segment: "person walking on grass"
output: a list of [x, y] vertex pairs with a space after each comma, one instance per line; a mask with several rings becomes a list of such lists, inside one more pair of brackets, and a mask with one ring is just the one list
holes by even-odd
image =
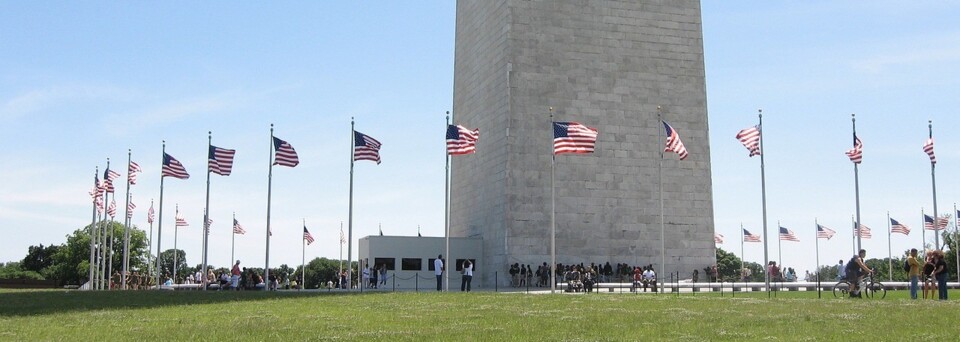
[[918, 287], [918, 282], [920, 274], [920, 264], [918, 260], [917, 261], [918, 250], [914, 248], [910, 250], [910, 256], [906, 259], [909, 266], [910, 292], [911, 299], [916, 300], [918, 297], [917, 293]]

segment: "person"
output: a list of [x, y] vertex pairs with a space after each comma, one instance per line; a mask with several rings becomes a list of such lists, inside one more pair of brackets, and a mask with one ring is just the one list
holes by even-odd
[[948, 299], [947, 288], [947, 279], [949, 272], [945, 259], [945, 254], [941, 249], [934, 252], [935, 261], [933, 273], [938, 285], [939, 300], [944, 301]]
[[845, 269], [845, 265], [841, 258], [838, 263], [837, 268], [837, 279], [838, 281], [846, 278]]
[[518, 264], [516, 263], [515, 263], [510, 267], [508, 272], [511, 278], [511, 283], [512, 287], [518, 287], [519, 285], [519, 275], [520, 269]]
[[932, 250], [926, 253], [925, 263], [922, 270], [922, 276], [924, 280], [923, 293], [923, 299], [933, 299], [933, 294], [935, 290], [936, 286], [933, 274], [935, 267], [934, 259]]
[[657, 287], [656, 274], [652, 266], [648, 267], [647, 266], [647, 270], [643, 272], [643, 282], [644, 292], [646, 292], [648, 286], [651, 286], [653, 292], [657, 292]]
[[463, 270], [461, 285], [461, 292], [470, 292], [471, 288], [471, 284], [473, 275], [473, 266], [469, 259], [468, 259], [463, 262], [462, 268]]
[[718, 269], [716, 265], [712, 265], [710, 269], [710, 273], [711, 281], [713, 282], [717, 282], [719, 278], [719, 276]]
[[444, 269], [443, 270], [444, 264], [442, 260], [442, 253], [434, 260], [434, 266], [437, 283], [437, 291], [442, 291], [442, 277]]
[[361, 286], [367, 285], [369, 283], [370, 279], [370, 269], [369, 264], [365, 265], [361, 272], [362, 272], [362, 279]]
[[583, 275], [583, 283], [585, 292], [589, 293], [593, 292], [593, 286], [595, 282], [596, 277], [592, 266], [587, 268]]
[[780, 278], [780, 269], [775, 261], [770, 261], [768, 268], [769, 277], [771, 282], [775, 282], [782, 281]]
[[521, 265], [520, 271], [519, 274], [519, 287], [523, 287], [526, 286], [527, 270], [526, 265]]
[[239, 266], [240, 264], [240, 260], [236, 260], [236, 261], [231, 271], [231, 285], [234, 291], [235, 290], [239, 290], [239, 282], [241, 274], [241, 270]]
[[195, 272], [194, 277], [196, 283], [201, 284], [203, 283], [203, 276], [202, 269], [199, 269]]
[[195, 279], [193, 273], [191, 273], [186, 277], [185, 284], [193, 284]]
[[917, 258], [918, 250], [914, 248], [910, 250], [910, 256], [906, 259], [909, 266], [910, 292], [911, 299], [915, 300], [917, 299], [918, 281], [920, 273], [920, 264]]
[[850, 294], [851, 297], [856, 298], [861, 298], [860, 287], [860, 282], [865, 274], [870, 274], [874, 272], [863, 262], [866, 255], [866, 249], [860, 249], [857, 255], [853, 256], [846, 266], [846, 273], [848, 282], [851, 284], [852, 288]]
[[374, 265], [376, 266], [371, 270], [370, 279], [370, 288], [377, 288], [379, 271], [378, 272], [379, 266]]
[[749, 281], [752, 275], [752, 272], [750, 268], [744, 267], [743, 267], [741, 271], [741, 279], [744, 283], [745, 282]]
[[387, 268], [386, 264], [382, 264], [380, 268], [380, 278], [379, 276], [380, 281], [380, 285], [384, 286], [386, 285], [387, 277]]

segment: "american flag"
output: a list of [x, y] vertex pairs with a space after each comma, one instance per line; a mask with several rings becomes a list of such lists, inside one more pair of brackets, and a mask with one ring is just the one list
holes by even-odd
[[721, 234], [715, 234], [715, 243], [718, 244], [723, 244], [724, 240], [724, 236]]
[[663, 123], [666, 131], [666, 144], [664, 152], [674, 152], [678, 154], [680, 160], [684, 160], [688, 155], [688, 153], [677, 132], [677, 131], [664, 121]]
[[153, 203], [151, 201], [151, 205], [149, 209], [148, 210], [147, 217], [147, 221], [150, 225], [151, 224], [154, 222], [155, 216], [155, 212], [153, 207]]
[[108, 168], [104, 171], [104, 179], [109, 182], [111, 182], [116, 179], [120, 177], [120, 174]]
[[933, 225], [934, 220], [931, 216], [924, 214], [924, 230], [939, 230], [945, 229], [949, 222], [949, 219], [945, 217], [941, 217], [937, 222], [938, 228], [934, 229]]
[[188, 179], [189, 175], [182, 164], [176, 159], [170, 155], [164, 152], [163, 159], [163, 164], [162, 168], [161, 177], [165, 177], [168, 176], [180, 179]]
[[860, 164], [862, 159], [862, 151], [863, 145], [861, 140], [857, 137], [855, 132], [853, 136], [854, 140], [854, 144], [853, 148], [845, 152], [852, 162], [856, 164]]
[[204, 228], [205, 230], [205, 234], [209, 235], [210, 231], [210, 227], [212, 226], [213, 220], [208, 217], [207, 218], [206, 223]]
[[101, 196], [95, 198], [95, 206], [98, 214], [103, 214], [104, 208], [104, 202], [103, 204], [104, 198]]
[[857, 233], [861, 238], [866, 239], [870, 239], [872, 236], [871, 229], [868, 227], [864, 225], [860, 224], [859, 226], [860, 228], [857, 232]]
[[750, 157], [757, 155], [761, 155], [760, 145], [761, 133], [760, 125], [758, 125], [740, 130], [736, 136], [736, 138], [748, 149]]
[[101, 197], [102, 195], [102, 191], [103, 191], [99, 178], [95, 175], [94, 180], [95, 178], [95, 184], [93, 188], [89, 193], [92, 198], [92, 199], [96, 200], [96, 199]]
[[926, 154], [930, 157], [930, 160], [932, 164], [936, 164], [936, 158], [934, 152], [934, 141], [932, 137], [927, 140], [923, 146], [923, 149]]
[[185, 219], [179, 211], [177, 210], [175, 215], [176, 227], [185, 226], [189, 226], [189, 225]]
[[374, 161], [379, 165], [381, 162], [379, 151], [382, 143], [371, 137], [356, 131], [354, 131], [354, 161], [367, 160]]
[[341, 245], [346, 243], [346, 239], [343, 231], [341, 226], [340, 239], [340, 241]]
[[135, 162], [131, 161], [129, 165], [128, 166], [128, 182], [131, 186], [136, 184], [137, 176], [142, 170], [139, 165]]
[[304, 227], [303, 236], [308, 245], [312, 244], [315, 241], [313, 237], [309, 232], [305, 226]]
[[111, 219], [115, 217], [116, 215], [117, 208], [116, 207], [116, 203], [114, 199], [111, 199], [111, 201], [107, 209], [107, 213], [111, 218]]
[[477, 129], [472, 130], [472, 131], [461, 125], [448, 125], [446, 136], [447, 152], [451, 155], [461, 155], [475, 153], [476, 149], [476, 144], [479, 138], [479, 130]]
[[779, 227], [779, 234], [780, 240], [799, 242], [799, 240], [792, 231], [788, 229], [783, 227]]
[[273, 165], [279, 165], [283, 166], [294, 167], [299, 164], [298, 156], [292, 145], [281, 139], [273, 137], [273, 142], [275, 153], [274, 161]]
[[127, 218], [130, 219], [133, 217], [133, 212], [136, 207], [131, 198], [129, 201], [128, 199], [127, 212]]
[[824, 226], [817, 224], [817, 238], [826, 239], [830, 239], [834, 236], [836, 232], [833, 230]]
[[104, 193], [114, 193], [115, 189], [113, 184], [111, 180], [107, 179], [105, 179], [102, 184]]
[[598, 130], [576, 122], [553, 122], [554, 140], [554, 154], [570, 153], [581, 154], [594, 152], [596, 142], [598, 135]]
[[761, 236], [752, 234], [748, 231], [746, 229], [742, 229], [743, 231], [743, 241], [746, 242], [761, 242]]
[[208, 171], [224, 176], [228, 176], [231, 174], [235, 150], [216, 147], [211, 145], [208, 152]]
[[899, 233], [905, 235], [909, 235], [910, 231], [910, 228], [900, 223], [896, 220], [892, 218], [890, 218], [891, 229], [891, 233]]
[[235, 218], [233, 221], [233, 233], [242, 235], [245, 234], [245, 230], [243, 228]]

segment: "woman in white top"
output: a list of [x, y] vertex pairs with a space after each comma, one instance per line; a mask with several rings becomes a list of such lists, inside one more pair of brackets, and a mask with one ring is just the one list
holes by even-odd
[[462, 273], [461, 292], [465, 291], [469, 292], [471, 288], [471, 284], [473, 275], [473, 268], [472, 263], [468, 260], [464, 260], [462, 267]]

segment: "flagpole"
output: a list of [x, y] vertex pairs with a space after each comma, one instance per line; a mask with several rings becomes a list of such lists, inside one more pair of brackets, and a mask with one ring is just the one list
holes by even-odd
[[[935, 163], [931, 158], [931, 174], [932, 184], [933, 206], [933, 224], [935, 240], [935, 249], [938, 250], [941, 248], [939, 244], [939, 220], [937, 204], [937, 196], [935, 176]], [[928, 120], [929, 138], [932, 139], [932, 120]]]
[[89, 290], [93, 290], [94, 288], [94, 255], [95, 248], [94, 233], [96, 226], [97, 217], [96, 200], [100, 193], [100, 188], [98, 185], [99, 170], [97, 165], [95, 168], [95, 177], [93, 203], [92, 218], [92, 222], [90, 226], [90, 252], [88, 278]]
[[761, 175], [762, 197], [763, 232], [764, 254], [764, 270], [765, 284], [768, 294], [768, 298], [770, 295], [770, 281], [769, 272], [766, 272], [766, 266], [769, 265], [768, 242], [767, 230], [767, 210], [766, 203], [765, 180], [765, 150], [763, 146], [764, 138], [762, 120], [762, 109], [758, 109], [758, 117], [761, 130], [759, 142], [761, 151], [760, 155], [761, 165]]
[[889, 211], [887, 212], [888, 236], [888, 255], [889, 281], [893, 282], [892, 281], [892, 237]]
[[[859, 190], [858, 163], [854, 163], [855, 179], [855, 189], [856, 211], [856, 216], [855, 229], [858, 233], [856, 235], [856, 247], [854, 253], [856, 254], [862, 248], [861, 239], [861, 234], [859, 232], [861, 221]], [[853, 132], [855, 138], [856, 136], [856, 129], [855, 114], [851, 114], [851, 118], [853, 126]]]
[[[342, 257], [343, 241], [342, 236], [343, 238], [343, 221], [341, 221], [341, 226], [340, 224], [341, 232], [341, 237], [339, 245], [340, 245], [340, 251], [339, 255], [340, 255], [339, 259], [340, 263], [339, 272], [343, 272], [342, 261]], [[338, 274], [337, 278], [340, 279], [340, 274]]]
[[744, 249], [744, 238], [745, 238], [743, 225], [742, 221], [740, 225], [741, 231], [741, 240], [740, 238], [741, 246], [741, 266], [739, 275], [742, 279], [743, 275], [743, 270], [745, 267], [745, 263], [744, 256], [745, 258]]
[[819, 280], [819, 272], [820, 268], [819, 257], [819, 226], [818, 221], [815, 217], [815, 238], [816, 244], [815, 242], [816, 254], [816, 262], [815, 273]]
[[925, 217], [925, 213], [923, 208], [921, 208], [921, 221], [923, 229], [921, 229], [922, 233], [922, 247], [925, 251], [926, 250], [926, 246], [925, 233], [926, 229], [925, 226], [926, 222]]
[[[957, 262], [957, 266], [956, 271], [957, 269], [958, 282], [960, 282], [960, 248], [954, 248], [955, 254], [955, 259]], [[954, 237], [955, 241], [960, 238], [960, 226], [957, 225], [958, 220], [960, 220], [960, 217], [955, 217], [954, 226], [955, 224], [955, 233]], [[956, 203], [954, 203], [954, 214], [960, 213], [956, 208]], [[955, 247], [960, 247], [960, 242], [955, 242]]]
[[[446, 166], [445, 173], [445, 205], [444, 209], [445, 219], [445, 254], [449, 260], [456, 261], [450, 255], [450, 242], [449, 238], [450, 228], [449, 222], [450, 210], [450, 154], [444, 149]], [[449, 272], [445, 272], [445, 290], [449, 292]], [[446, 111], [446, 125], [450, 126], [450, 112]], [[418, 227], [418, 237], [419, 235], [419, 225]], [[454, 271], [456, 267], [454, 264]]]
[[778, 263], [781, 269], [783, 267], [782, 258], [782, 236], [780, 231], [781, 225], [780, 221], [778, 219]]
[[[106, 262], [105, 266], [106, 270], [105, 275], [104, 273], [107, 289], [108, 290], [112, 290], [112, 262], [114, 242], [113, 235], [112, 223], [115, 223], [115, 216], [111, 216], [111, 222], [104, 228], [107, 229], [107, 248], [105, 253], [106, 257]], [[116, 194], [114, 192], [113, 203], [115, 203], [115, 198]], [[114, 191], [116, 190], [114, 187]]]
[[[553, 152], [551, 159], [551, 238], [551, 268], [550, 266], [551, 274], [551, 293], [555, 293], [556, 289], [556, 272], [559, 271], [555, 268], [557, 264], [556, 259], [556, 228], [555, 211], [556, 213], [555, 204], [555, 171], [556, 151]], [[553, 107], [548, 107], [550, 115], [551, 129], [554, 121]]]
[[[160, 264], [161, 260], [160, 255], [161, 257], [162, 226], [163, 210], [164, 179], [161, 165], [160, 190], [159, 203], [159, 207], [157, 219], [158, 224], [157, 243], [157, 250], [156, 271], [157, 269], [156, 281], [157, 289], [159, 290], [162, 284], [160, 280], [161, 278], [160, 274], [162, 269]], [[166, 155], [165, 154], [165, 141], [163, 141], [162, 156]], [[163, 160], [161, 164], [163, 166]]]
[[175, 204], [175, 226], [174, 255], [174, 259], [172, 275], [173, 284], [177, 284], [178, 254], [177, 245], [179, 226], [176, 221], [176, 216], [179, 216], [178, 204]]
[[271, 122], [270, 129], [270, 151], [271, 151], [269, 160], [271, 161], [268, 173], [268, 195], [267, 210], [266, 237], [265, 258], [264, 281], [269, 281], [269, 258], [271, 229], [270, 225], [271, 221], [270, 219], [271, 207], [272, 179], [272, 167], [274, 163], [274, 134], [273, 136], [274, 126]]
[[[305, 253], [306, 239], [304, 236], [302, 243], [302, 252], [301, 279], [302, 281], [305, 280]], [[306, 232], [305, 222], [305, 218], [303, 218], [303, 224], [305, 232]], [[303, 286], [302, 282], [300, 287], [302, 290]]]
[[857, 255], [858, 253], [856, 242], [860, 234], [859, 228], [854, 215], [851, 215], [852, 225], [852, 234], [853, 232], [852, 238], [853, 238], [852, 242], [852, 246], [854, 255]]
[[[664, 219], [663, 183], [662, 182], [662, 167], [664, 156], [663, 148], [658, 148], [660, 151], [660, 156], [658, 166], [659, 201], [660, 207], [660, 217], [661, 239], [661, 270], [660, 275], [665, 277], [665, 262]], [[661, 110], [661, 106], [657, 106], [658, 124], [657, 123], [658, 143], [662, 143], [661, 136], [661, 132], [663, 131], [663, 127], [661, 127], [663, 123]], [[661, 285], [661, 293], [663, 288]]]
[[[203, 251], [202, 262], [202, 269], [203, 279], [201, 283], [204, 289], [207, 290], [207, 279], [206, 275], [208, 268], [208, 254], [209, 224], [209, 205], [210, 183], [210, 174], [211, 174], [209, 166], [208, 167], [206, 182], [206, 193], [204, 214], [203, 223], [203, 236], [202, 240], [203, 244], [202, 253]], [[208, 130], [208, 160], [209, 158], [210, 150], [212, 146], [212, 132]]]
[[[104, 214], [102, 218], [99, 237], [99, 270], [99, 286], [100, 290], [109, 289], [106, 285], [106, 281], [107, 277], [105, 277], [107, 257], [107, 227], [109, 223], [107, 220], [109, 203], [108, 198], [110, 193], [105, 190], [104, 193]], [[110, 164], [110, 159], [107, 157], [107, 166], [106, 170], [109, 170]], [[104, 178], [104, 182], [106, 182], [106, 178]]]
[[[148, 268], [146, 277], [152, 277], [152, 269], [153, 263], [150, 259], [152, 256], [152, 251], [153, 223], [149, 221], [149, 226], [150, 234], [148, 238], [148, 245], [147, 266]], [[153, 201], [151, 198], [151, 210], [153, 206]]]
[[350, 150], [349, 199], [348, 222], [348, 268], [350, 269], [347, 273], [347, 288], [352, 290], [352, 277], [353, 273], [352, 264], [352, 237], [353, 215], [353, 190], [354, 176], [355, 142], [355, 137], [354, 118], [351, 116], [351, 132], [350, 137], [351, 143]]
[[235, 250], [235, 238], [236, 234], [235, 227], [236, 225], [235, 212], [233, 212], [232, 216], [234, 227], [231, 229], [233, 230], [231, 236], [231, 253], [230, 264], [234, 264], [235, 262], [234, 256]]
[[125, 225], [123, 243], [123, 255], [121, 279], [121, 289], [126, 290], [127, 288], [127, 275], [129, 267], [129, 247], [130, 225], [130, 210], [129, 206], [130, 202], [130, 166], [132, 153], [131, 149], [128, 149], [128, 168], [127, 166], [128, 175], [126, 185], [126, 200], [125, 206], [126, 208], [124, 217]]

